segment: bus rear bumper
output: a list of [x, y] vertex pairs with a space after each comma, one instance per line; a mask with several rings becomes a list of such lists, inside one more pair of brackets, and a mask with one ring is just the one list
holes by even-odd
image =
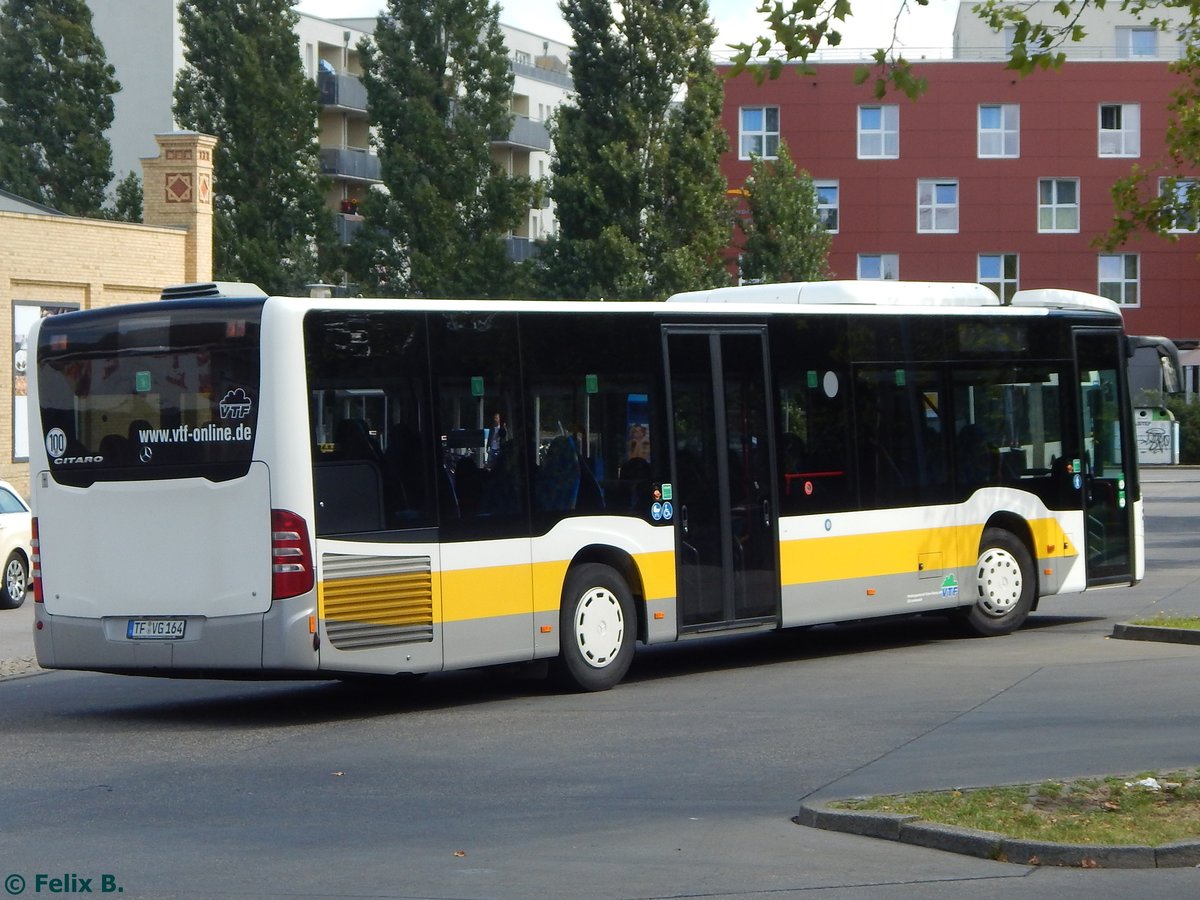
[[[130, 622], [141, 621], [140, 617], [118, 617], [88, 618], [51, 615], [40, 604], [35, 613], [34, 644], [39, 666], [51, 669], [71, 669], [168, 676], [227, 675], [252, 676], [264, 668], [264, 633], [273, 634], [279, 626], [277, 607], [270, 612], [212, 618], [193, 616], [154, 620], [160, 622], [184, 622], [182, 637], [131, 637]], [[297, 658], [286, 660], [298, 674], [316, 667], [316, 655], [310, 648], [309, 654], [289, 654]], [[280, 667], [281, 659], [272, 659], [272, 668]]]

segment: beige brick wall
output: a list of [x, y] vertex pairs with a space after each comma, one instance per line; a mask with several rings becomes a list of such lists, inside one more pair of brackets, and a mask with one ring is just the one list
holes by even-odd
[[68, 304], [87, 309], [156, 299], [164, 285], [184, 281], [187, 235], [183, 230], [64, 217], [0, 212], [0, 336], [11, 349], [0, 357], [0, 471], [0, 475], [28, 497], [29, 475], [25, 459], [14, 457], [14, 409], [17, 392], [23, 393], [23, 379], [14, 375], [13, 330], [14, 306], [27, 303]]
[[[145, 162], [146, 221], [160, 223], [143, 225], [49, 215], [0, 212], [0, 339], [12, 349], [0, 355], [0, 478], [10, 482], [28, 498], [29, 476], [27, 461], [14, 453], [14, 409], [23, 405], [24, 378], [14, 370], [14, 310], [20, 305], [26, 318], [37, 304], [68, 305], [89, 309], [157, 299], [164, 285], [212, 279], [211, 160], [215, 139], [190, 133], [159, 135], [160, 159]], [[205, 187], [187, 196], [178, 189], [180, 168], [187, 172], [189, 182]], [[168, 206], [162, 199], [168, 169], [177, 189]]]

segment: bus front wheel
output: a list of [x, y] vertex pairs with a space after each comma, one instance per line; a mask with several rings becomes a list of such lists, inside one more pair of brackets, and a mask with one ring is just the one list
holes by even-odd
[[1009, 531], [998, 528], [988, 528], [984, 531], [975, 572], [975, 596], [973, 604], [966, 613], [966, 622], [970, 629], [979, 635], [988, 636], [1008, 634], [1020, 627], [1028, 616], [1035, 598], [1036, 580], [1032, 559], [1024, 543]]
[[573, 569], [564, 586], [560, 615], [560, 649], [557, 666], [560, 681], [570, 688], [585, 691], [609, 690], [622, 680], [632, 662], [636, 632], [636, 620], [631, 593], [625, 580], [618, 572], [606, 565], [591, 563]]

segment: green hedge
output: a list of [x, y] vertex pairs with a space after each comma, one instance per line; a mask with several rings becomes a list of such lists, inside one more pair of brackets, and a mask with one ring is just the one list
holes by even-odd
[[1200, 403], [1188, 403], [1184, 395], [1168, 397], [1167, 406], [1180, 424], [1180, 464], [1200, 464]]

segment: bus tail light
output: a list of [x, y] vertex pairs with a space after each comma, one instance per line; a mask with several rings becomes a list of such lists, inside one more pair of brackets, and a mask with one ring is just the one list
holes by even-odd
[[311, 590], [315, 582], [313, 560], [306, 521], [291, 511], [273, 509], [271, 518], [272, 530], [272, 600], [279, 600], [301, 595]]
[[31, 578], [34, 594], [34, 602], [39, 603], [43, 602], [40, 554], [40, 545], [38, 525], [38, 519], [34, 516], [31, 520], [31, 556], [29, 564]]

